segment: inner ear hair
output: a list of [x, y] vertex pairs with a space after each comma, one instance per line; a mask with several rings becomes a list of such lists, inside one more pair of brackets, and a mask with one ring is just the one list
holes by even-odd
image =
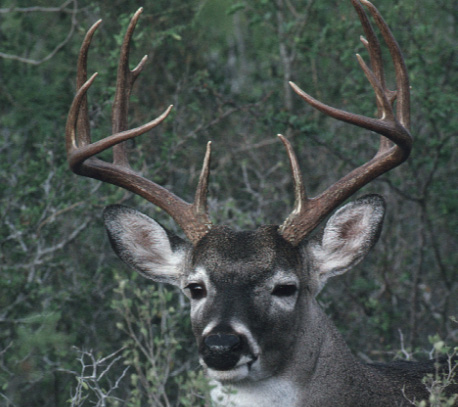
[[310, 253], [313, 260], [319, 291], [330, 277], [342, 274], [361, 261], [366, 255], [376, 242], [380, 234], [385, 210], [385, 204], [383, 198], [377, 195], [368, 195], [346, 205], [339, 209], [328, 221], [320, 235], [310, 242]]

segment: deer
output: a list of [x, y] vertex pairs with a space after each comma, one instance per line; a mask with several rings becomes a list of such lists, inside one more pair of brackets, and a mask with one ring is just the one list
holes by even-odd
[[[77, 65], [76, 94], [69, 110], [66, 127], [66, 148], [69, 167], [76, 174], [118, 186], [144, 198], [167, 213], [184, 232], [186, 239], [179, 237], [143, 213], [122, 205], [111, 205], [104, 210], [103, 218], [111, 245], [121, 260], [148, 279], [179, 287], [190, 300], [190, 316], [201, 366], [214, 385], [210, 393], [215, 406], [261, 407], [270, 405], [282, 407], [371, 406], [410, 406], [412, 400], [427, 399], [428, 394], [421, 380], [427, 373], [434, 372], [434, 361], [418, 362], [363, 363], [352, 354], [338, 330], [319, 305], [316, 298], [329, 278], [345, 273], [363, 259], [379, 238], [385, 213], [385, 201], [380, 195], [370, 194], [340, 206], [350, 197], [371, 181], [401, 164], [409, 157], [412, 145], [410, 130], [410, 88], [408, 74], [400, 47], [378, 10], [368, 0], [351, 0], [365, 33], [361, 40], [369, 55], [370, 66], [357, 54], [358, 61], [376, 96], [377, 118], [367, 117], [337, 109], [318, 101], [290, 81], [293, 91], [308, 104], [334, 119], [355, 125], [380, 135], [379, 147], [374, 157], [346, 175], [315, 197], [308, 197], [297, 158], [290, 141], [282, 135], [278, 136], [285, 148], [292, 174], [295, 202], [292, 211], [280, 225], [262, 225], [253, 230], [236, 231], [227, 226], [213, 224], [208, 214], [207, 193], [210, 170], [211, 141], [207, 145], [193, 204], [189, 203], [132, 169], [128, 160], [125, 141], [141, 135], [161, 124], [171, 112], [171, 105], [154, 120], [133, 129], [128, 129], [128, 106], [133, 85], [146, 63], [146, 55], [132, 71], [129, 67], [129, 48], [134, 29], [142, 11], [141, 7], [132, 17], [121, 47], [112, 115], [112, 135], [98, 141], [91, 140], [88, 112], [87, 93], [98, 73], [87, 79], [87, 64], [89, 47], [100, 20], [89, 29], [82, 43]], [[372, 17], [386, 44], [394, 66], [397, 90], [387, 89], [380, 45], [366, 9]], [[96, 156], [112, 147], [113, 162], [103, 161]], [[313, 232], [328, 218], [321, 233]]]

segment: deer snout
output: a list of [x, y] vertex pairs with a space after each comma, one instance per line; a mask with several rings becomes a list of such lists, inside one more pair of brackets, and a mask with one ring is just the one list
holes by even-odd
[[207, 347], [212, 351], [225, 353], [229, 351], [235, 350], [241, 345], [241, 341], [238, 335], [232, 334], [223, 334], [217, 333], [219, 334], [213, 334], [206, 337], [204, 341], [206, 347]]
[[211, 369], [223, 371], [235, 368], [239, 361], [242, 355], [248, 351], [246, 341], [241, 335], [230, 333], [213, 333], [206, 336], [203, 340], [201, 348], [201, 355], [206, 365]]

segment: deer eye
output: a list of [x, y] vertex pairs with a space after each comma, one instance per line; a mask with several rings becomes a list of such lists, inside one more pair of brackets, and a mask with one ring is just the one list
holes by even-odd
[[294, 295], [297, 291], [297, 286], [293, 284], [280, 284], [276, 286], [275, 286], [272, 292], [272, 295], [279, 297], [289, 297]]
[[188, 290], [189, 290], [192, 299], [195, 300], [199, 300], [206, 297], [207, 292], [205, 287], [203, 284], [195, 283], [191, 283], [184, 288]]

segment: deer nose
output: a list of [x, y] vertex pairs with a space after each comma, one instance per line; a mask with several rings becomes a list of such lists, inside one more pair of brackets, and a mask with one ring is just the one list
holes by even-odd
[[206, 337], [204, 341], [206, 347], [214, 352], [218, 352], [223, 353], [232, 351], [237, 349], [241, 345], [241, 341], [238, 335], [230, 334], [221, 334], [213, 334]]
[[234, 334], [220, 333], [216, 333], [207, 336], [203, 342], [203, 349], [201, 349], [201, 353], [206, 364], [209, 368], [217, 370], [229, 370], [235, 367], [240, 359], [242, 353], [243, 343], [241, 337]]

